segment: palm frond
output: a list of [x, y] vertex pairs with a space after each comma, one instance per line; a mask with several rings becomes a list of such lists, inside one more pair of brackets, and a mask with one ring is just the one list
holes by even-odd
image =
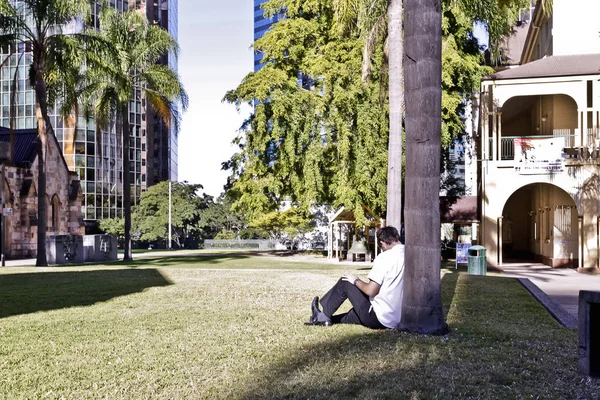
[[366, 82], [368, 78], [371, 74], [371, 57], [372, 57], [377, 44], [386, 34], [387, 22], [387, 14], [382, 14], [373, 26], [371, 30], [365, 39], [365, 43], [363, 51], [362, 76], [363, 82]]

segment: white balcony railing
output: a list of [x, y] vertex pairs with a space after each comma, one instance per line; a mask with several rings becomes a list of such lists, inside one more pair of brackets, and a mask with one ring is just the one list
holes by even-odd
[[[510, 136], [503, 136], [500, 141], [500, 160], [514, 160], [514, 140], [518, 138], [530, 138], [534, 139], [547, 138], [561, 138], [564, 151], [571, 158], [586, 158], [590, 157], [595, 158], [600, 158], [600, 128], [587, 128], [585, 138], [586, 147], [582, 147], [578, 129], [553, 129], [552, 135]], [[488, 160], [493, 160], [494, 156], [493, 147], [493, 139], [490, 136], [488, 144]]]

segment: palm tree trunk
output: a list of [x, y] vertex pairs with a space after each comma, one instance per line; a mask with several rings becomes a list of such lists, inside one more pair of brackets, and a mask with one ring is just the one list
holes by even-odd
[[123, 161], [123, 204], [124, 226], [124, 260], [128, 261], [132, 260], [131, 241], [131, 197], [130, 174], [130, 166], [129, 147], [130, 133], [129, 112], [128, 103], [121, 107], [122, 135]]
[[38, 185], [37, 189], [38, 199], [37, 245], [37, 249], [36, 266], [48, 266], [47, 261], [45, 245], [46, 239], [47, 217], [46, 198], [46, 169], [48, 138], [48, 132], [47, 132], [49, 121], [47, 109], [47, 91], [46, 84], [43, 78], [43, 72], [37, 67], [36, 74], [35, 92], [36, 94], [36, 112], [38, 139], [37, 149], [38, 169]]
[[429, 0], [405, 0], [405, 88], [406, 112], [405, 116], [406, 136], [406, 196], [405, 211], [406, 233], [406, 261], [402, 315], [400, 329], [418, 333], [435, 334], [445, 334], [447, 329], [442, 310], [440, 268], [440, 215], [439, 210], [441, 127], [441, 3]]
[[388, 155], [387, 202], [387, 210], [386, 217], [388, 226], [395, 226], [399, 231], [401, 226], [402, 170], [402, 122], [404, 107], [403, 68], [403, 34], [402, 30], [403, 0], [388, 0], [388, 36], [389, 58], [389, 132]]

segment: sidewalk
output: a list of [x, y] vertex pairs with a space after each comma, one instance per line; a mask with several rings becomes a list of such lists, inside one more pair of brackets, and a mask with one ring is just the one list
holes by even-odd
[[600, 291], [600, 275], [592, 275], [578, 272], [573, 269], [553, 269], [545, 265], [537, 263], [509, 263], [502, 266], [504, 272], [499, 273], [500, 276], [517, 278], [522, 285], [562, 324], [571, 328], [577, 328], [578, 310], [578, 298], [580, 290], [589, 290]]

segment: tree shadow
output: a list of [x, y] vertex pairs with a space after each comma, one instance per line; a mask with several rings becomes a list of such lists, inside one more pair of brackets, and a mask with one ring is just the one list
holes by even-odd
[[364, 357], [368, 357], [368, 353], [375, 353], [388, 352], [396, 347], [400, 334], [392, 331], [381, 331], [358, 334], [348, 335], [340, 339], [332, 339], [300, 347], [294, 354], [283, 355], [265, 371], [268, 380], [259, 378], [254, 381], [249, 381], [245, 387], [241, 399], [294, 398], [300, 399], [361, 398], [385, 398], [390, 396], [389, 387], [385, 382], [393, 382], [398, 380], [398, 376], [407, 373], [400, 367], [385, 368], [385, 371], [363, 372], [359, 375], [345, 378], [338, 376], [335, 371], [330, 371], [332, 379], [305, 379], [303, 371], [322, 368], [318, 364], [330, 362], [334, 360], [354, 359], [359, 360]]
[[[529, 390], [523, 397], [536, 394], [543, 398], [553, 398], [554, 390], [544, 379], [556, 361], [570, 360], [558, 348], [572, 343], [572, 336], [565, 335], [562, 329], [519, 284], [510, 279], [486, 276], [471, 276], [451, 270], [443, 276], [442, 291], [444, 312], [448, 318], [448, 310], [452, 308], [451, 334], [443, 336], [416, 335], [390, 330], [339, 333], [298, 347], [292, 351], [282, 352], [263, 369], [244, 382], [241, 399], [261, 399], [265, 398], [306, 399], [386, 398], [401, 399], [428, 398], [513, 398], [515, 388]], [[574, 369], [568, 375], [561, 372], [561, 378], [570, 383], [560, 388], [568, 393], [580, 378]], [[539, 354], [547, 354], [542, 363], [536, 356], [520, 358], [534, 346], [543, 347]], [[583, 398], [595, 389], [578, 385]], [[330, 328], [307, 328], [325, 330], [327, 334], [344, 328], [335, 326]], [[564, 398], [564, 392], [555, 396]], [[527, 376], [521, 375], [524, 370], [528, 372]], [[486, 301], [481, 301], [484, 292]]]
[[45, 272], [4, 274], [0, 275], [0, 319], [12, 316], [79, 306], [86, 306], [109, 300], [113, 298], [141, 292], [148, 288], [167, 286], [173, 284], [156, 269], [120, 270], [107, 270], [56, 272]]
[[458, 269], [453, 270], [449, 270], [443, 275], [442, 280], [442, 296], [443, 300], [442, 302], [444, 318], [447, 321], [449, 309], [456, 292], [457, 283], [460, 274]]
[[131, 261], [114, 261], [114, 264], [127, 266], [132, 268], [143, 267], [159, 267], [180, 266], [183, 264], [194, 266], [198, 264], [209, 264], [213, 266], [231, 261], [247, 259], [253, 255], [250, 253], [226, 253], [222, 254], [202, 254], [184, 255], [156, 256], [138, 257]]
[[[232, 268], [272, 269], [287, 268], [293, 263], [295, 269], [322, 269], [327, 270], [340, 268], [339, 265], [323, 263], [322, 260], [302, 259], [294, 260], [291, 254], [276, 252], [232, 252], [230, 253], [204, 253], [180, 255], [152, 256], [139, 257], [127, 262], [120, 260], [109, 263], [103, 263], [109, 265], [120, 265], [132, 268], [144, 268], [148, 267], [157, 268], [167, 267]], [[261, 263], [261, 258], [265, 260]]]

